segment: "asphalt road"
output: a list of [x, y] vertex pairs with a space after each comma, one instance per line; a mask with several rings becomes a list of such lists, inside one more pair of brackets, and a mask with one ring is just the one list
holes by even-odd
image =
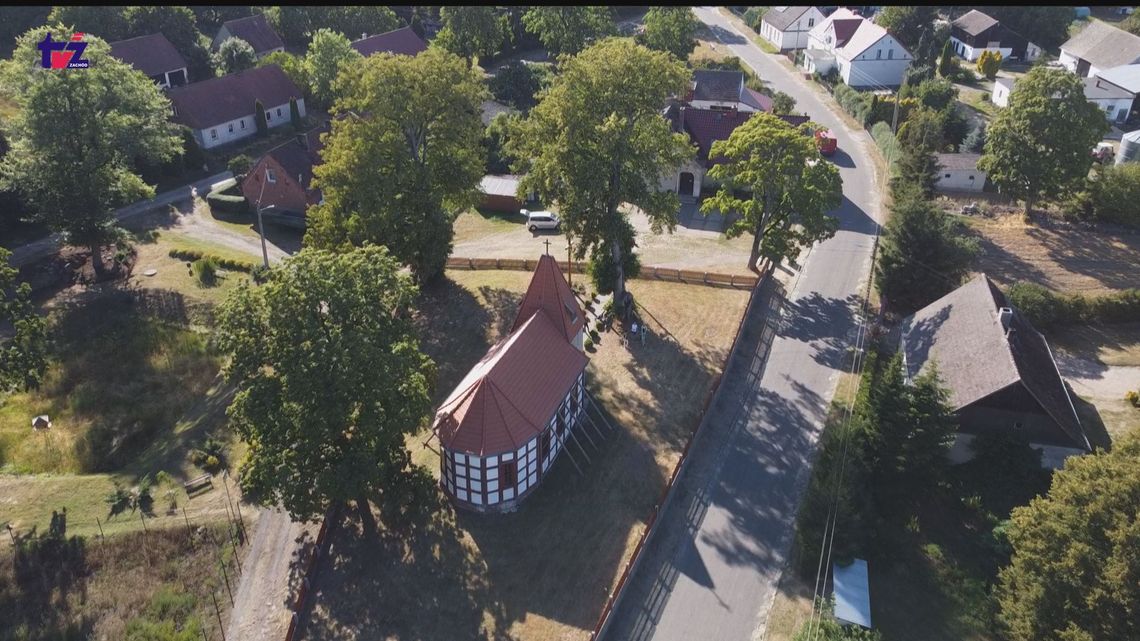
[[856, 299], [868, 277], [880, 203], [876, 172], [867, 151], [872, 143], [865, 131], [850, 131], [813, 88], [737, 32], [715, 8], [695, 8], [695, 12], [731, 50], [773, 87], [796, 98], [797, 109], [838, 133], [840, 151], [833, 157], [844, 182], [844, 201], [836, 213], [842, 224], [836, 236], [814, 247], [785, 288], [771, 280], [742, 328], [740, 350], [726, 373], [724, 386], [710, 411], [673, 498], [665, 510], [603, 638], [610, 640], [743, 640], [763, 638], [767, 617], [790, 550], [795, 510], [805, 484], [823, 420], [841, 374], [846, 350], [854, 340]]

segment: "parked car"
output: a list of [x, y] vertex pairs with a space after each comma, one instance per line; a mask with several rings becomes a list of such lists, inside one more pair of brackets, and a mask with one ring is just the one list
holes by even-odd
[[1105, 142], [1101, 142], [1092, 150], [1091, 154], [1095, 162], [1104, 163], [1113, 161], [1115, 156], [1115, 150], [1111, 143]]
[[834, 154], [837, 148], [837, 138], [833, 132], [829, 130], [820, 130], [815, 133], [815, 138], [822, 156], [830, 156]]
[[524, 209], [520, 213], [527, 218], [527, 228], [532, 232], [551, 229], [557, 231], [560, 227], [560, 221], [555, 213], [548, 211], [531, 211]]

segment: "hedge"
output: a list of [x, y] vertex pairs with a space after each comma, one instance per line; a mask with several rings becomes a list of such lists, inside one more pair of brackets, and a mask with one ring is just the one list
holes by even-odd
[[873, 139], [882, 152], [885, 158], [891, 159], [892, 163], [900, 156], [900, 152], [895, 134], [891, 130], [891, 126], [886, 122], [877, 122], [871, 128], [870, 132]]
[[195, 250], [188, 250], [170, 249], [169, 256], [176, 259], [190, 261], [192, 262], [204, 259], [210, 259], [219, 267], [232, 271], [237, 271], [247, 273], [251, 273], [258, 265], [252, 262], [240, 261], [223, 258]]
[[1102, 296], [1086, 296], [1079, 294], [1059, 294], [1035, 283], [1027, 282], [1016, 282], [1008, 289], [1008, 296], [1011, 303], [1029, 318], [1036, 327], [1042, 328], [1083, 323], [1108, 323], [1133, 321], [1140, 317], [1140, 289], [1129, 289]]

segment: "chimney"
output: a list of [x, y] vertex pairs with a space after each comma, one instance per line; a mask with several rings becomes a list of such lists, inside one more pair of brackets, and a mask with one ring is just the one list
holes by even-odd
[[1012, 315], [1012, 309], [1008, 307], [1002, 307], [999, 311], [999, 317], [1003, 330], [1008, 334], [1011, 325]]
[[362, 32], [361, 39], [362, 40], [367, 38], [368, 36], [368, 34], [366, 32]]

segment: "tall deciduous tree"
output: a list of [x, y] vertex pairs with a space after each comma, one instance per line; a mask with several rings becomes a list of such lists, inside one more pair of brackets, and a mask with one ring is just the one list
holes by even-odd
[[488, 97], [481, 76], [467, 68], [461, 58], [435, 47], [416, 56], [374, 55], [347, 68], [337, 81], [334, 111], [352, 116], [335, 122], [322, 154], [324, 162], [314, 170], [326, 202], [310, 211], [306, 242], [322, 248], [338, 248], [370, 242], [385, 245], [424, 282], [441, 274], [451, 249], [454, 215], [477, 203], [479, 183], [484, 172], [483, 128], [480, 116], [481, 103]]
[[640, 42], [651, 49], [670, 52], [680, 60], [686, 60], [695, 48], [696, 43], [695, 36], [699, 23], [689, 6], [680, 6], [676, 7], [651, 7], [644, 18], [645, 29]]
[[447, 50], [465, 59], [470, 69], [476, 56], [485, 57], [495, 54], [507, 38], [509, 33], [506, 15], [500, 15], [495, 6], [443, 6], [440, 11], [442, 28], [434, 41]]
[[137, 5], [122, 8], [123, 17], [126, 23], [128, 38], [158, 33], [163, 34], [177, 50], [185, 55], [190, 55], [191, 51], [199, 46], [199, 32], [194, 13], [189, 7], [165, 5]]
[[417, 290], [385, 248], [370, 246], [346, 252], [306, 249], [271, 271], [267, 283], [257, 288], [241, 287], [226, 300], [219, 313], [218, 344], [232, 357], [224, 375], [238, 389], [227, 412], [237, 430], [251, 447], [241, 475], [241, 484], [271, 504], [280, 503], [296, 519], [311, 519], [334, 505], [356, 500], [366, 523], [372, 522], [368, 498], [394, 490], [411, 464], [404, 438], [427, 423], [434, 365], [421, 351], [408, 314]]
[[0, 163], [0, 180], [6, 188], [19, 191], [33, 210], [35, 218], [67, 236], [69, 243], [90, 247], [96, 275], [103, 276], [101, 245], [118, 237], [114, 208], [154, 195], [154, 189], [131, 170], [131, 162], [137, 159], [154, 164], [167, 163], [182, 152], [177, 128], [167, 120], [171, 107], [159, 88], [143, 74], [111, 56], [107, 43], [91, 37], [84, 53], [91, 67], [83, 69], [43, 70], [40, 52], [37, 46], [50, 30], [55, 41], [67, 41], [72, 33], [58, 25], [31, 30], [20, 38], [12, 58], [0, 64], [0, 89], [20, 107], [10, 121], [11, 150]]
[[237, 37], [230, 37], [223, 41], [219, 46], [214, 58], [214, 62], [218, 75], [225, 75], [253, 68], [257, 63], [256, 53], [251, 45], [246, 41]]
[[674, 229], [679, 202], [675, 193], [659, 191], [660, 176], [677, 169], [693, 152], [686, 136], [674, 133], [660, 111], [667, 98], [682, 93], [690, 76], [684, 66], [666, 53], [653, 51], [625, 40], [610, 39], [590, 47], [574, 57], [564, 59], [562, 72], [508, 139], [510, 155], [521, 160], [515, 167], [525, 174], [522, 191], [533, 189], [556, 202], [565, 228], [577, 239], [576, 258], [583, 259], [587, 252], [607, 242], [616, 272], [613, 289], [619, 301], [626, 293], [622, 254], [630, 249], [622, 241], [626, 215], [619, 209], [625, 202], [636, 206], [646, 213], [655, 232]]
[[1140, 433], [1135, 430], [1116, 440], [1111, 451], [1069, 458], [1062, 470], [1055, 472], [1049, 493], [1013, 511], [1008, 536], [1014, 552], [1009, 566], [1002, 570], [995, 591], [1010, 641], [1083, 641], [1140, 638], [1140, 621], [1135, 614], [1140, 606], [1140, 518]]
[[883, 7], [875, 17], [875, 23], [887, 30], [904, 46], [911, 50], [916, 49], [924, 32], [932, 30], [934, 21], [937, 16], [937, 8], [933, 6], [910, 6], [895, 5]]
[[534, 6], [528, 10], [522, 19], [527, 31], [537, 36], [544, 46], [552, 55], [565, 54], [576, 54], [587, 46], [591, 40], [599, 39], [616, 32], [610, 7], [604, 6]]
[[287, 44], [298, 46], [307, 44], [312, 35], [320, 28], [327, 28], [343, 34], [351, 39], [357, 38], [364, 34], [372, 35], [393, 30], [400, 26], [400, 20], [389, 7], [361, 5], [347, 6], [316, 6], [282, 5], [270, 7], [266, 10], [266, 18]]
[[0, 339], [0, 394], [16, 389], [27, 389], [37, 387], [42, 380], [47, 362], [47, 329], [45, 319], [37, 314], [31, 299], [31, 286], [17, 281], [18, 270], [9, 266], [10, 252], [0, 246], [0, 325], [8, 326], [13, 330], [10, 336]]
[[126, 37], [128, 30], [122, 6], [74, 5], [54, 6], [47, 19], [47, 25], [60, 25], [70, 28], [68, 32], [77, 31], [91, 34], [108, 42], [117, 41]]
[[1009, 98], [1009, 107], [999, 112], [990, 125], [982, 157], [978, 165], [1005, 194], [1024, 201], [1027, 213], [1037, 200], [1060, 196], [1079, 186], [1088, 174], [1092, 161], [1090, 151], [1109, 129], [1102, 110], [1086, 99], [1081, 79], [1064, 71], [1038, 67], [1033, 69], [1017, 83]]
[[311, 94], [319, 106], [326, 107], [331, 106], [335, 98], [333, 90], [334, 82], [344, 65], [362, 58], [361, 54], [352, 48], [349, 40], [343, 35], [329, 29], [318, 29], [312, 36], [304, 61], [305, 68], [310, 82]]
[[875, 267], [875, 283], [880, 293], [892, 310], [905, 313], [919, 309], [958, 287], [969, 273], [976, 245], [959, 231], [959, 225], [925, 197], [916, 186], [912, 185], [907, 188], [895, 189], [891, 213], [880, 241], [880, 255]]
[[[748, 268], [758, 271], [757, 262], [762, 256], [776, 263], [817, 241], [828, 238], [835, 233], [839, 221], [826, 213], [838, 207], [842, 196], [842, 183], [836, 166], [820, 160], [818, 149], [811, 135], [812, 125], [806, 124], [797, 128], [777, 116], [758, 112], [733, 131], [727, 140], [713, 142], [709, 157], [724, 159], [709, 171], [709, 177], [722, 184], [715, 196], [704, 201], [701, 212], [737, 212], [742, 216], [727, 229], [726, 235], [734, 237], [747, 233], [754, 234]], [[752, 190], [744, 198], [739, 191], [743, 189]]]
[[1073, 8], [1069, 6], [1027, 5], [1005, 5], [976, 7], [981, 11], [1045, 50], [1055, 50], [1069, 38], [1068, 31], [1073, 19]]

